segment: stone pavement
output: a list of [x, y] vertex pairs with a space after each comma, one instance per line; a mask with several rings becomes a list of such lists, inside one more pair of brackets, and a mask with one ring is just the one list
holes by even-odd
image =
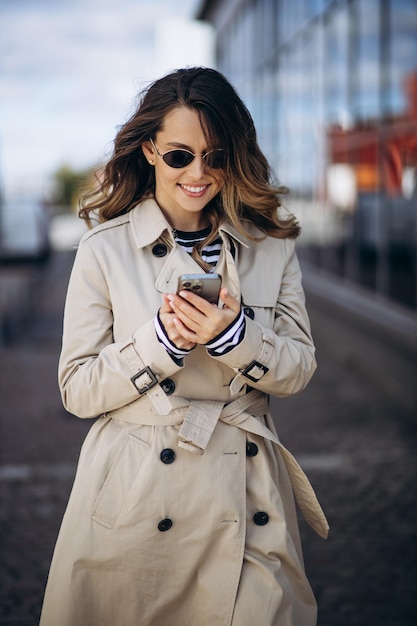
[[[415, 352], [372, 324], [361, 321], [314, 293], [308, 293], [308, 301], [317, 348], [319, 368], [308, 389], [296, 397], [273, 401], [272, 406], [281, 439], [296, 456], [310, 477], [328, 517], [332, 532], [327, 542], [319, 538], [300, 520], [307, 571], [318, 599], [320, 611], [319, 626], [414, 626], [417, 622], [417, 578], [416, 425], [417, 361]], [[34, 324], [11, 346], [3, 346], [0, 355], [0, 626], [37, 626], [43, 592], [54, 543], [73, 479], [79, 448], [90, 424], [68, 415], [62, 408], [56, 382], [56, 370], [60, 341], [63, 302], [72, 256], [70, 251], [55, 254], [38, 297], [38, 311]]]

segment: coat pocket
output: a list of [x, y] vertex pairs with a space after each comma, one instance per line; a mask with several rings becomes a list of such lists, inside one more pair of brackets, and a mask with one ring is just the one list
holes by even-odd
[[94, 504], [92, 515], [93, 520], [109, 529], [113, 527], [121, 512], [125, 501], [127, 497], [142, 463], [150, 448], [150, 444], [134, 435], [129, 433], [122, 445], [112, 465], [104, 483]]

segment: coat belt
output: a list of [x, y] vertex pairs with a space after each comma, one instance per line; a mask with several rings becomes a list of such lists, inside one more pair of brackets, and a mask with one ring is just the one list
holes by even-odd
[[150, 402], [146, 403], [141, 402], [139, 407], [136, 402], [106, 414], [108, 417], [137, 424], [158, 426], [181, 425], [179, 432], [179, 446], [193, 453], [203, 454], [218, 420], [263, 437], [277, 445], [288, 472], [296, 500], [301, 511], [308, 524], [323, 538], [328, 538], [329, 526], [312, 486], [304, 472], [292, 454], [282, 445], [277, 435], [258, 419], [269, 412], [267, 397], [264, 393], [254, 390], [227, 404], [215, 401], [189, 401], [183, 398], [173, 397], [170, 400], [174, 409], [167, 415], [161, 415], [157, 413]]

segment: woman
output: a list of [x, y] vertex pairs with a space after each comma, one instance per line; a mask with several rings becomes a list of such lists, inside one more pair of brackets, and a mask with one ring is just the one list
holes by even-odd
[[[305, 516], [322, 536], [327, 536], [327, 524], [304, 473], [278, 439], [268, 412], [268, 395], [287, 396], [303, 389], [315, 370], [314, 351], [294, 247], [299, 228], [293, 216], [278, 213], [281, 189], [271, 186], [269, 167], [258, 146], [251, 116], [229, 82], [214, 69], [194, 68], [175, 71], [149, 87], [132, 118], [118, 131], [113, 152], [96, 191], [85, 199], [81, 217], [98, 216], [101, 224], [88, 232], [81, 241], [68, 288], [59, 378], [65, 409], [83, 418], [98, 417], [84, 442], [74, 485], [56, 546], [43, 606], [42, 626], [146, 626], [285, 625], [310, 626], [316, 621], [316, 604], [304, 572], [293, 495], [294, 490]], [[222, 276], [219, 304], [213, 304], [191, 291], [176, 292], [179, 275], [214, 272]]]

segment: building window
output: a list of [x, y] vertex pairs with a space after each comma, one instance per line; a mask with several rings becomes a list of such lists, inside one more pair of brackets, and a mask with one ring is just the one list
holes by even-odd
[[323, 268], [411, 307], [417, 307], [416, 237], [417, 165], [417, 0], [244, 0], [233, 2], [226, 0], [220, 6], [229, 17], [227, 26], [219, 35], [219, 67], [234, 83], [254, 117], [260, 144], [274, 169], [279, 182], [290, 187], [291, 195], [285, 201], [301, 221], [304, 233], [299, 243], [300, 256]]

